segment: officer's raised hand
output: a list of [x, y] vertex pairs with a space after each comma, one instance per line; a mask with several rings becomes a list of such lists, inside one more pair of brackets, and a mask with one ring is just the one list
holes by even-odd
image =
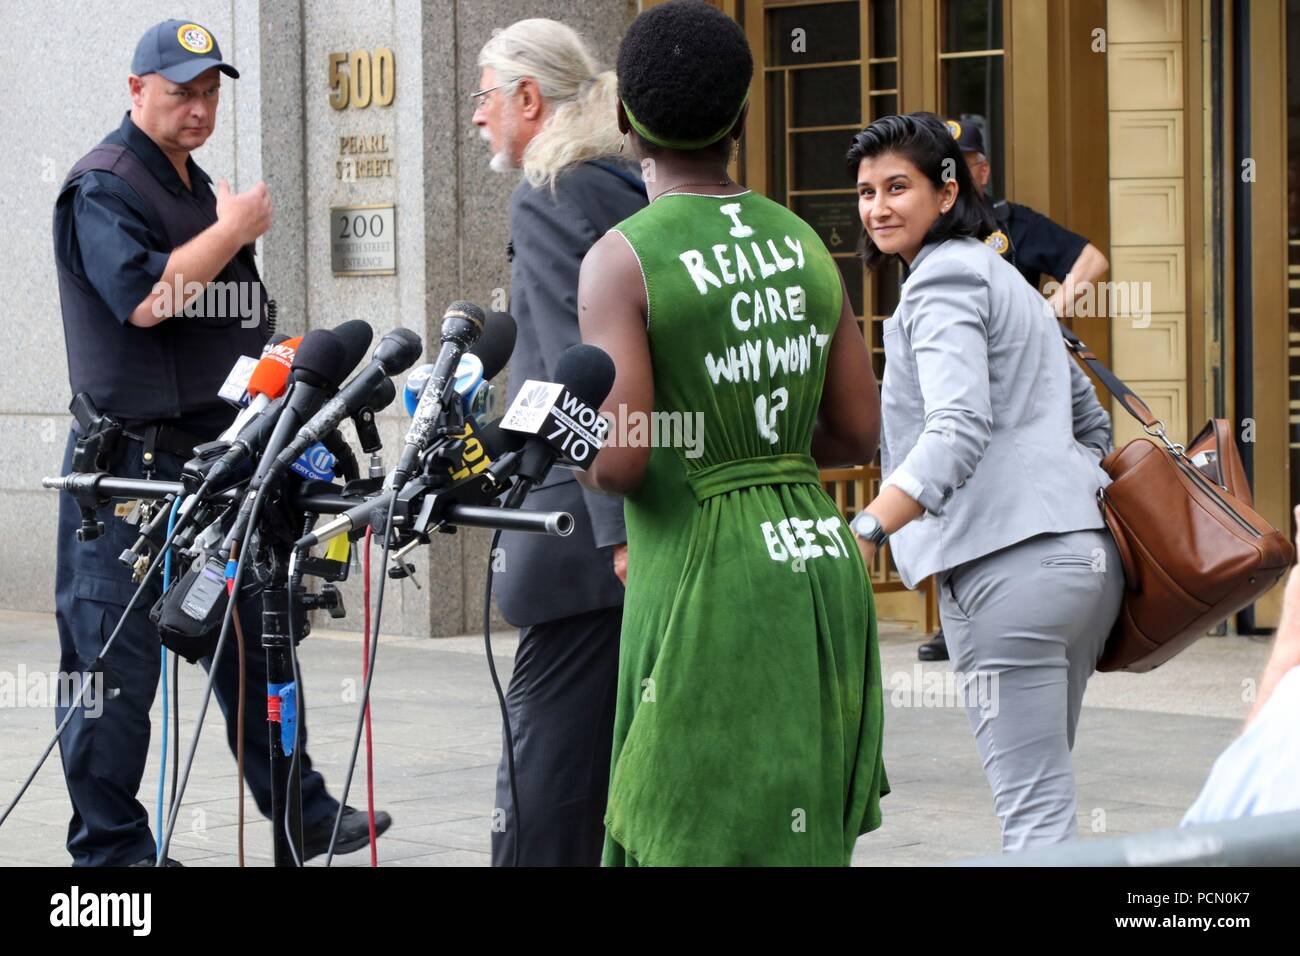
[[248, 245], [267, 232], [271, 225], [272, 208], [268, 190], [264, 182], [259, 182], [243, 193], [232, 193], [227, 180], [221, 179], [218, 184], [216, 199], [216, 211], [219, 225], [228, 228], [240, 247]]
[[261, 181], [243, 193], [233, 193], [224, 178], [218, 183], [216, 197], [217, 222], [172, 252], [161, 277], [148, 296], [134, 310], [129, 320], [135, 326], [150, 327], [180, 312], [201, 286], [212, 281], [239, 251], [267, 232], [271, 224], [271, 204], [266, 184]]

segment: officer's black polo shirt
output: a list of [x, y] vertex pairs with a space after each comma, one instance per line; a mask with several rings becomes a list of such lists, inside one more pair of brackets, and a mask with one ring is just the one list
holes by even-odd
[[[137, 306], [148, 297], [163, 275], [172, 251], [167, 239], [150, 225], [150, 211], [138, 193], [120, 177], [104, 171], [92, 170], [82, 173], [70, 202], [57, 205], [54, 223], [55, 256], [69, 270], [89, 283], [119, 323], [126, 325]], [[216, 221], [216, 198], [211, 188], [211, 178], [188, 156], [187, 167], [191, 187], [186, 187], [172, 163], [154, 141], [133, 123], [128, 111], [118, 129], [103, 139], [104, 144], [125, 147], [137, 156], [151, 174], [181, 202], [193, 203], [212, 221]], [[171, 423], [200, 437], [215, 436], [232, 420], [235, 410], [213, 393], [211, 406], [189, 411]], [[212, 356], [186, 356], [182, 361], [211, 362]], [[176, 412], [159, 408], [159, 418], [170, 418]], [[254, 270], [250, 249], [238, 254], [249, 257], [249, 269]]]
[[1042, 275], [1050, 276], [1059, 282], [1063, 281], [1076, 260], [1088, 243], [1086, 238], [1067, 229], [1029, 207], [1009, 202], [1010, 214], [1007, 229], [1015, 256], [1015, 266], [1032, 286], [1037, 288]]

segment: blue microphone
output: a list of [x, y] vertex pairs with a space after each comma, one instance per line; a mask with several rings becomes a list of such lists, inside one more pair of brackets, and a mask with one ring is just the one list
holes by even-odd
[[[462, 413], [467, 416], [474, 411], [476, 400], [486, 396], [489, 385], [484, 378], [484, 365], [477, 355], [466, 353], [461, 356], [454, 374], [453, 385], [455, 393], [460, 397]], [[430, 363], [415, 368], [409, 375], [404, 390], [404, 402], [408, 415], [413, 415], [426, 385], [434, 368], [434, 364]]]

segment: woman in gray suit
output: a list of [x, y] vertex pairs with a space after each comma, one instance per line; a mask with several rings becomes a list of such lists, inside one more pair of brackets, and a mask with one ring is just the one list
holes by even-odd
[[983, 240], [997, 228], [976, 193], [958, 146], [941, 119], [927, 112], [881, 118], [855, 137], [846, 160], [857, 183], [863, 232], [860, 249], [868, 269], [898, 255], [905, 276], [897, 309], [883, 328], [886, 363], [882, 386], [882, 482], [879, 494], [854, 520], [867, 561], [887, 538], [903, 583], [913, 588], [933, 573], [939, 586], [941, 616], [959, 689], [993, 793], [1005, 852], [1076, 839], [1076, 797], [1070, 755], [1084, 690], [1118, 613], [1124, 586], [1121, 562], [1098, 507], [1097, 492], [1110, 482], [1098, 462], [1111, 448], [1110, 422], [1089, 381], [1068, 354], [1049, 304]]

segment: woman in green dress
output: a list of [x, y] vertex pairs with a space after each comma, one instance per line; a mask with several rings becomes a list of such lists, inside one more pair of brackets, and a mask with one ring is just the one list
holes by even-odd
[[858, 546], [819, 480], [818, 468], [868, 462], [879, 437], [879, 396], [864, 343], [835, 263], [811, 227], [782, 206], [735, 184], [726, 173], [733, 146], [742, 133], [753, 58], [737, 23], [703, 2], [675, 0], [638, 16], [623, 41], [618, 58], [620, 128], [644, 166], [651, 203], [598, 240], [582, 263], [578, 311], [584, 340], [604, 348], [616, 362], [617, 378], [603, 409], [615, 419], [609, 443], [582, 479], [592, 487], [625, 495], [629, 559], [604, 863], [608, 865], [848, 865], [857, 836], [880, 825], [879, 797], [888, 790], [881, 753], [882, 693], [873, 598]]

